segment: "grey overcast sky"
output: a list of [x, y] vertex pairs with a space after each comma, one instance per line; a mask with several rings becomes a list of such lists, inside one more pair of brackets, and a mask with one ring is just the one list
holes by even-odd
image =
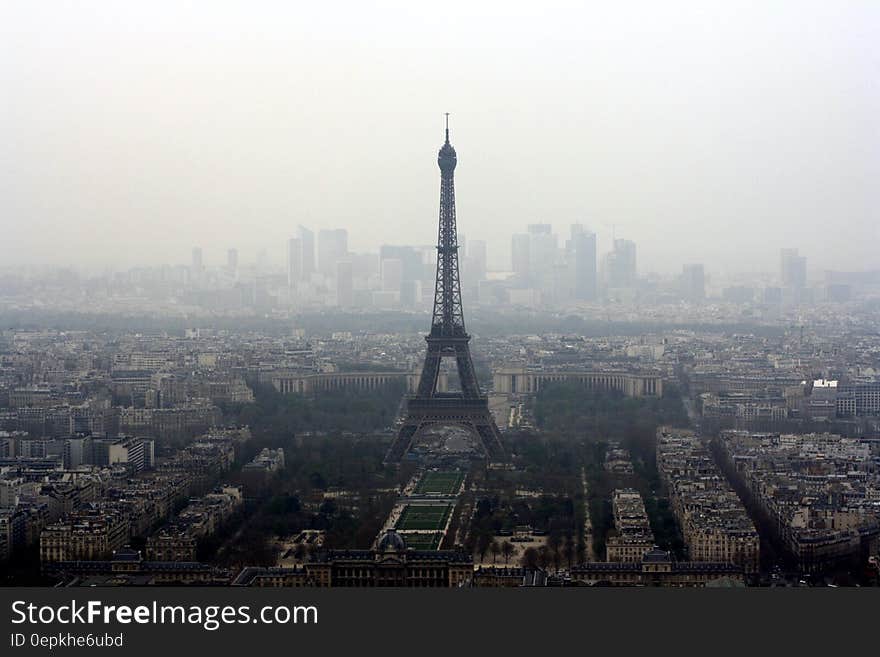
[[441, 144], [443, 112], [450, 111], [453, 142], [458, 151], [457, 190], [460, 233], [490, 241], [490, 261], [504, 265], [511, 235], [533, 222], [551, 223], [564, 236], [573, 221], [597, 231], [603, 252], [612, 232], [637, 241], [640, 271], [676, 272], [683, 262], [705, 262], [710, 271], [776, 270], [780, 246], [799, 247], [813, 269], [877, 269], [880, 186], [880, 2], [848, 0], [607, 2], [357, 1], [348, 2], [4, 0], [0, 6], [0, 265], [35, 263], [114, 265], [187, 262], [192, 245], [204, 247], [206, 264], [219, 263], [228, 247], [237, 246], [245, 262], [262, 246], [280, 260], [284, 242], [300, 223], [314, 228], [347, 227], [352, 251], [374, 250], [382, 243], [428, 244], [435, 240], [439, 179], [435, 153]]

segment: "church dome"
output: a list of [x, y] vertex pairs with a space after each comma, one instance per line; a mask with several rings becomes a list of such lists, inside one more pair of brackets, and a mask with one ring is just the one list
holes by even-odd
[[377, 552], [402, 551], [406, 551], [406, 544], [403, 538], [399, 533], [392, 529], [389, 529], [379, 540], [377, 546]]

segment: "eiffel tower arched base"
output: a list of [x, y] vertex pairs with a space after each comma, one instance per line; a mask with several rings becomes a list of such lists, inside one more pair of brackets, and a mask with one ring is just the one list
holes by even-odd
[[502, 461], [507, 459], [501, 440], [501, 436], [489, 407], [487, 397], [465, 398], [459, 395], [436, 395], [429, 398], [412, 397], [407, 401], [407, 414], [385, 458], [385, 463], [397, 463], [409, 452], [424, 430], [433, 426], [459, 426], [469, 431], [475, 438], [485, 457], [491, 461]]

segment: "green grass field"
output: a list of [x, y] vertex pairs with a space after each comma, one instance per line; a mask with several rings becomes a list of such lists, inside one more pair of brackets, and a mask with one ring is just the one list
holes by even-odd
[[433, 533], [417, 533], [419, 534], [407, 533], [402, 536], [406, 543], [407, 547], [417, 550], [437, 550], [442, 540], [442, 533], [437, 532]]
[[404, 508], [402, 513], [396, 524], [396, 529], [409, 530], [439, 531], [443, 529], [452, 510], [452, 504], [445, 505], [408, 505]]
[[458, 472], [441, 472], [429, 471], [424, 474], [417, 485], [414, 492], [418, 495], [453, 495], [457, 493], [464, 478], [464, 473]]

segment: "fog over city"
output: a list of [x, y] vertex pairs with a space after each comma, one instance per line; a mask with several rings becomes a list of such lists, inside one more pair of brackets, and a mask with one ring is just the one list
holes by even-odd
[[[283, 622], [285, 610], [312, 609], [308, 589], [384, 588], [400, 596], [423, 589], [521, 588], [819, 588], [880, 587], [880, 267], [878, 263], [880, 3], [873, 1], [464, 2], [72, 1], [4, 3], [0, 26], [0, 608], [9, 587], [51, 587], [51, 600], [96, 602], [102, 587], [163, 587], [137, 607], [158, 615], [149, 639], [178, 647], [179, 615], [200, 632], [200, 651], [217, 657], [192, 604], [186, 613], [172, 587], [221, 615], [224, 647], [291, 646], [311, 654], [362, 652], [372, 644], [418, 653], [432, 636], [454, 657], [479, 634], [503, 654], [523, 653], [521, 638], [571, 638], [608, 653], [633, 652], [632, 635], [652, 637], [651, 654], [682, 641], [709, 647], [742, 635], [750, 655], [775, 632], [799, 655], [791, 628], [820, 613], [830, 642], [847, 642], [874, 617], [846, 612], [840, 598], [790, 614], [793, 598], [725, 610], [716, 596], [700, 615], [672, 604], [614, 608], [627, 627], [616, 631], [597, 614], [612, 598], [560, 596], [467, 608], [467, 593], [436, 611], [416, 599], [325, 607], [335, 623], [345, 609], [376, 632], [324, 625], [315, 649]], [[11, 647], [152, 646], [131, 634], [120, 588], [108, 595], [102, 622], [80, 628], [33, 604], [16, 588]], [[260, 595], [260, 612], [244, 604], [251, 589], [296, 588], [297, 594]], [[333, 637], [356, 639], [356, 650], [332, 650]], [[708, 617], [723, 625], [703, 641]]]
[[6, 4], [0, 24], [0, 132], [4, 146], [0, 160], [0, 259], [3, 265], [71, 265], [91, 268], [190, 263], [192, 247], [201, 246], [206, 267], [224, 264], [228, 248], [239, 249], [241, 262], [252, 262], [261, 248], [283, 268], [287, 243], [301, 224], [313, 230], [345, 228], [352, 252], [376, 252], [382, 244], [430, 245], [436, 241], [438, 190], [436, 152], [443, 140], [443, 113], [451, 112], [452, 141], [458, 151], [457, 188], [459, 230], [470, 240], [487, 241], [488, 270], [511, 270], [511, 237], [532, 224], [550, 224], [564, 239], [575, 222], [597, 233], [599, 258], [610, 250], [612, 235], [638, 243], [638, 272], [676, 273], [688, 262], [704, 263], [707, 273], [742, 271], [778, 272], [780, 248], [798, 248], [814, 278], [826, 269], [868, 270], [876, 267], [880, 95], [877, 84], [880, 5], [874, 2], [588, 2], [497, 3], [449, 1], [440, 5], [388, 2], [262, 3], [259, 12], [245, 2], [70, 2]]

